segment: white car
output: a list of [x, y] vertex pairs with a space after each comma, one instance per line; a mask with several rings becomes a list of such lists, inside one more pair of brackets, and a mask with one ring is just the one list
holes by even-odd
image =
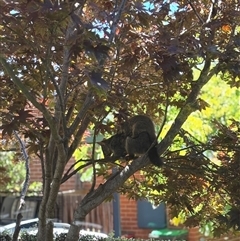
[[[21, 221], [20, 228], [21, 226], [21, 230], [29, 229], [37, 227], [38, 223], [38, 219], [37, 218], [35, 219], [28, 219], [30, 220]], [[10, 223], [12, 224], [5, 225], [0, 227], [0, 233], [5, 232], [9, 233], [11, 235], [13, 234], [15, 229], [16, 223]]]
[[[24, 231], [30, 234], [37, 234], [38, 228], [37, 230], [38, 222], [38, 218], [34, 218], [36, 219], [32, 219], [21, 221], [20, 228], [21, 232], [25, 232]], [[53, 230], [54, 236], [61, 233], [67, 233], [70, 227], [70, 224], [64, 223], [53, 222], [54, 228], [53, 226]], [[13, 223], [0, 227], [0, 233], [5, 232], [6, 232], [10, 235], [13, 235], [15, 229], [16, 223]]]
[[[37, 229], [38, 223], [38, 218], [34, 218], [36, 219], [31, 219], [23, 221], [21, 221], [20, 228], [21, 228], [21, 232], [26, 232], [33, 235], [37, 234], [38, 228]], [[53, 232], [54, 236], [58, 235], [62, 233], [68, 233], [70, 226], [71, 225], [67, 223], [53, 222]], [[83, 236], [92, 236], [96, 238], [107, 238], [108, 236], [109, 235], [99, 232], [89, 231], [85, 230], [81, 229], [83, 230], [80, 230], [80, 237]], [[13, 235], [15, 229], [16, 223], [13, 223], [0, 227], [0, 233], [5, 232], [6, 232], [10, 235]]]
[[96, 238], [96, 239], [93, 240], [97, 240], [97, 238], [108, 238], [108, 235], [104, 233], [92, 231], [87, 231], [82, 229], [81, 231], [80, 229], [80, 237], [83, 236], [92, 236]]

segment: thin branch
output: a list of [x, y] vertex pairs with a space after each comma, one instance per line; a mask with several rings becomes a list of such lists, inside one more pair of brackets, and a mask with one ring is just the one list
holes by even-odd
[[[42, 141], [41, 141], [40, 145], [39, 143], [40, 151], [39, 157], [41, 164], [42, 179], [42, 180], [44, 180], [45, 167], [44, 158], [44, 149]], [[42, 190], [44, 190], [44, 188], [45, 182], [43, 181], [43, 183]]]
[[114, 38], [117, 28], [117, 26], [121, 17], [123, 10], [126, 4], [127, 0], [122, 0], [122, 1], [118, 9], [117, 8], [114, 12], [116, 12], [117, 9], [117, 12], [117, 13], [114, 19], [113, 18], [113, 22], [111, 26], [109, 41], [110, 43], [113, 42]]
[[[55, 128], [58, 132], [60, 125], [61, 121], [64, 131], [64, 136], [63, 138], [66, 145], [71, 135], [72, 134], [68, 135], [67, 133], [65, 113], [64, 97], [66, 93], [66, 89], [69, 78], [69, 74], [70, 54], [70, 47], [66, 44], [65, 43], [63, 50], [62, 76], [62, 77], [58, 86], [53, 76], [51, 76], [51, 78], [57, 92], [57, 100], [55, 106], [54, 120]], [[49, 165], [46, 165], [46, 169], [50, 169], [46, 171], [49, 173], [52, 172], [52, 164], [53, 160], [57, 158], [54, 154], [57, 152], [54, 151], [56, 148], [55, 133], [50, 132], [52, 133], [51, 134], [47, 149], [48, 155]], [[66, 41], [68, 40], [70, 36], [74, 33], [75, 27], [76, 24], [72, 21], [71, 21], [68, 26], [67, 28], [65, 37]], [[62, 147], [58, 148], [61, 152], [66, 150], [65, 149], [62, 141]], [[60, 163], [57, 163], [55, 164], [62, 168], [59, 169], [63, 169]], [[61, 153], [66, 157], [67, 157], [66, 153]], [[63, 161], [66, 163], [66, 160]], [[76, 11], [80, 11], [79, 9]]]
[[[45, 62], [42, 58], [42, 62], [43, 62], [47, 73], [55, 88], [57, 95], [57, 96], [59, 99], [59, 103], [55, 105], [58, 106], [59, 104], [61, 116], [62, 123], [63, 121], [62, 127], [63, 125], [64, 136], [68, 135], [67, 134], [67, 131], [66, 126], [67, 126], [66, 122], [65, 113], [65, 108], [63, 96], [60, 90], [59, 86], [56, 81], [53, 74], [52, 73], [50, 69], [51, 64], [46, 61]], [[47, 60], [51, 60], [50, 53], [50, 46], [52, 46], [50, 42], [49, 50], [47, 51], [45, 59]]]
[[158, 133], [156, 139], [158, 139], [160, 135], [161, 134], [167, 120], [167, 116], [169, 104], [170, 103], [169, 98], [169, 84], [168, 82], [167, 88], [166, 101], [164, 114], [164, 118]]
[[158, 144], [158, 148], [161, 150], [165, 150], [169, 145], [178, 133], [180, 129], [191, 113], [198, 109], [197, 100], [198, 95], [202, 87], [211, 79], [213, 75], [218, 73], [219, 69], [217, 65], [210, 70], [211, 63], [211, 59], [207, 58], [205, 62], [205, 64], [201, 73], [197, 81], [196, 80], [193, 84], [192, 90], [186, 100], [185, 104], [180, 111], [177, 116], [174, 122], [167, 133], [163, 140]]
[[21, 151], [25, 160], [25, 170], [26, 168], [25, 180], [23, 184], [22, 190], [20, 195], [20, 199], [19, 210], [21, 210], [24, 205], [25, 201], [24, 202], [25, 198], [27, 192], [30, 180], [30, 176], [29, 161], [29, 157], [26, 151], [25, 145], [24, 143], [19, 136], [15, 130], [13, 132], [18, 141], [21, 148]]
[[[77, 161], [72, 164], [68, 169], [64, 175], [63, 178], [64, 180], [64, 177], [67, 177], [69, 173], [74, 167], [75, 166], [79, 163], [82, 162], [88, 162], [88, 164], [86, 166], [88, 165], [91, 160], [83, 160], [81, 159]], [[83, 169], [82, 168], [82, 165], [81, 168], [79, 170]]]
[[[87, 161], [89, 163], [82, 167], [82, 166], [76, 169], [71, 173], [69, 175], [69, 173], [73, 167], [81, 161], [84, 161], [82, 160], [79, 160], [77, 161], [72, 165], [70, 167], [64, 175], [62, 181], [63, 182], [64, 182], [69, 179], [69, 178], [75, 174], [80, 170], [85, 167], [91, 164], [93, 165], [97, 162], [112, 162], [116, 161], [116, 159], [115, 157], [111, 157], [107, 159], [94, 160], [95, 146], [95, 140], [96, 136], [95, 131], [96, 133], [96, 128], [95, 126], [93, 146], [92, 153], [92, 160], [84, 160], [85, 162]], [[75, 150], [76, 147], [82, 138], [82, 136], [89, 123], [89, 118], [86, 118], [86, 121], [81, 123], [81, 127], [79, 129], [77, 133], [74, 141], [69, 149], [69, 157], [68, 155], [69, 159], [72, 154], [72, 151]], [[98, 123], [102, 123], [102, 122], [107, 115], [109, 114], [110, 110], [102, 117], [102, 119], [98, 121]], [[94, 187], [95, 185], [93, 181]]]
[[0, 152], [15, 152], [19, 150], [18, 148], [15, 148], [3, 149], [1, 147]]
[[194, 140], [199, 143], [200, 143], [203, 147], [204, 143], [195, 137], [190, 133], [182, 128], [180, 131], [179, 131], [183, 139], [184, 139], [184, 135], [186, 134], [192, 138]]
[[71, 136], [76, 130], [80, 123], [84, 118], [85, 117], [87, 112], [92, 104], [94, 103], [94, 99], [93, 94], [91, 91], [89, 91], [84, 102], [82, 107], [75, 119], [71, 126], [69, 128], [69, 136]]
[[[109, 112], [107, 112], [101, 119], [97, 121], [97, 124], [95, 124], [93, 139], [92, 155], [92, 159], [94, 160], [95, 156], [95, 149], [96, 139], [98, 127], [98, 123], [102, 123], [102, 122], [106, 116], [107, 116]], [[96, 183], [96, 171], [95, 162], [92, 164], [93, 168], [93, 180], [91, 188], [89, 192], [92, 192], [94, 190]]]
[[30, 180], [29, 160], [29, 157], [26, 151], [25, 145], [23, 141], [21, 139], [16, 131], [14, 130], [13, 132], [15, 136], [19, 143], [21, 151], [25, 160], [25, 167], [26, 171], [25, 178], [21, 192], [20, 197], [19, 206], [18, 211], [19, 209], [19, 212], [17, 216], [16, 225], [13, 235], [13, 241], [17, 241], [18, 239], [19, 234], [20, 230], [20, 223], [23, 216], [22, 215], [21, 211], [25, 203], [25, 198], [27, 193]]
[[72, 165], [71, 166], [66, 173], [61, 180], [61, 184], [65, 182], [69, 179], [79, 171], [86, 167], [87, 167], [94, 163], [94, 161], [92, 160], [85, 160], [86, 163], [78, 167], [73, 171], [70, 173], [69, 173], [72, 168], [78, 163], [84, 160], [80, 160], [78, 161]]
[[74, 152], [78, 146], [81, 140], [83, 135], [87, 128], [90, 122], [90, 120], [88, 116], [86, 116], [81, 122], [81, 124], [79, 128], [75, 134], [74, 136], [75, 136], [73, 141], [70, 146], [68, 150], [68, 153], [67, 160], [69, 160]]
[[191, 1], [191, 0], [186, 1], [188, 2], [188, 3], [191, 7], [194, 12], [201, 23], [204, 24], [204, 21], [203, 20], [196, 10], [192, 2]]
[[[94, 97], [92, 92], [90, 90], [86, 97], [85, 101], [83, 104], [83, 106], [79, 112], [72, 125], [70, 126], [68, 136], [71, 136], [75, 131], [79, 125], [83, 120], [86, 116], [86, 114], [90, 107], [94, 102]], [[116, 30], [119, 19], [120, 21], [121, 14], [125, 5], [126, 1], [127, 0], [123, 0], [121, 4], [120, 3], [120, 8], [118, 9], [118, 13], [115, 17], [115, 18], [111, 27], [111, 33], [109, 38], [109, 42], [110, 44], [113, 40]], [[81, 134], [80, 136], [76, 136], [70, 148], [71, 150], [74, 150], [78, 144], [81, 138]], [[77, 134], [81, 133], [82, 131], [79, 129]], [[71, 155], [73, 151], [70, 151], [69, 155], [70, 153]]]
[[[67, 84], [68, 82], [69, 72], [68, 74], [70, 59], [70, 53], [69, 46], [64, 44], [63, 53], [62, 73], [62, 77], [60, 81], [59, 85], [57, 85], [53, 76], [52, 79], [53, 83], [57, 92], [57, 100], [55, 104], [54, 121], [56, 132], [58, 133], [60, 125], [60, 123], [64, 121], [65, 119], [64, 115], [65, 113], [65, 107], [63, 103], [65, 93]], [[49, 162], [47, 166], [46, 164], [46, 170], [48, 173], [52, 173], [52, 163], [55, 157], [56, 160], [56, 156], [54, 156], [56, 148], [55, 138], [55, 134], [57, 133], [51, 133], [51, 134], [47, 149], [48, 155], [48, 160]], [[74, 26], [76, 25], [72, 22], [70, 22], [67, 28], [66, 32], [65, 39], [68, 39], [70, 35], [71, 36], [74, 31]], [[65, 136], [64, 139], [66, 139], [67, 132], [66, 128], [64, 128], [65, 134], [64, 132]]]
[[[77, 161], [73, 164], [72, 164], [64, 175], [61, 181], [61, 184], [65, 182], [79, 171], [86, 167], [87, 167], [93, 164], [94, 163], [114, 163], [117, 159], [114, 157], [109, 157], [109, 158], [94, 160], [90, 159], [86, 160], [83, 160], [81, 159]], [[80, 166], [75, 169], [70, 174], [70, 172], [74, 167], [74, 166], [78, 164], [80, 162], [86, 162], [86, 163]]]
[[167, 112], [169, 104], [169, 85], [168, 83], [167, 90], [166, 102], [164, 114], [164, 118], [160, 128], [160, 130], [159, 130], [154, 142], [151, 145], [145, 154], [146, 155], [148, 154], [152, 147], [153, 148], [157, 143], [157, 141], [160, 135], [167, 120]]
[[[95, 162], [92, 163], [93, 171], [93, 181], [89, 192], [92, 192], [94, 190], [96, 183], [96, 167]], [[96, 135], [97, 129], [95, 124], [93, 139], [92, 155], [92, 159], [94, 160], [95, 154], [95, 149], [96, 139]]]
[[209, 15], [206, 21], [206, 23], [210, 22], [213, 18], [214, 19], [217, 13], [217, 10], [216, 5], [218, 1], [219, 0], [213, 0], [209, 13]]

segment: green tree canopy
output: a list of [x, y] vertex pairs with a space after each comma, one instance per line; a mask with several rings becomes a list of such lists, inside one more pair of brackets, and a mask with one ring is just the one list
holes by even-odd
[[[0, 192], [8, 192], [6, 193], [20, 192], [21, 185], [24, 179], [24, 162], [18, 162], [18, 160], [14, 160], [14, 152], [0, 152], [0, 161], [1, 159], [0, 166], [1, 173], [0, 182], [1, 186], [0, 187]], [[18, 175], [15, 174], [17, 173]]]
[[[79, 231], [78, 220], [83, 220], [86, 214], [117, 191], [126, 193], [131, 197], [147, 197], [155, 202], [166, 201], [173, 211], [186, 210], [186, 225], [197, 225], [210, 220], [215, 224], [214, 229], [220, 232], [232, 229], [239, 229], [240, 224], [237, 218], [240, 208], [239, 191], [239, 124], [234, 113], [227, 115], [207, 115], [208, 100], [204, 99], [214, 93], [214, 100], [222, 102], [222, 95], [215, 93], [216, 88], [201, 90], [210, 81], [218, 82], [215, 76], [222, 79], [229, 87], [239, 87], [239, 48], [240, 44], [239, 21], [239, 2], [234, 0], [215, 1], [125, 1], [98, 0], [92, 1], [53, 0], [13, 1], [0, 0], [1, 20], [0, 28], [1, 48], [0, 55], [1, 121], [2, 137], [9, 139], [15, 130], [28, 142], [28, 155], [35, 154], [43, 165], [43, 198], [39, 214], [40, 220], [39, 224], [38, 241], [51, 240], [51, 229], [46, 229], [46, 220], [53, 216], [54, 205], [60, 185], [72, 174], [64, 174], [64, 168], [77, 148], [85, 148], [84, 135], [88, 129], [93, 133], [92, 151], [78, 169], [93, 165], [93, 181], [97, 174], [106, 177], [106, 182], [97, 187], [94, 180], [91, 189], [79, 205], [75, 213], [73, 223], [68, 234], [67, 241], [77, 240]], [[157, 168], [150, 165], [145, 155], [125, 165], [121, 162], [117, 173], [109, 176], [109, 170], [118, 164], [112, 159], [96, 159], [96, 136], [116, 133], [116, 124], [129, 116], [143, 113], [151, 117], [159, 128], [160, 140], [158, 151], [165, 161], [163, 168]], [[206, 139], [201, 139], [201, 134], [192, 132], [187, 124], [199, 111], [206, 114], [203, 118], [213, 121], [214, 131], [207, 133]], [[144, 171], [145, 178], [140, 182], [130, 176], [140, 170]], [[225, 209], [227, 203], [232, 207], [230, 211]], [[115, 117], [115, 121], [108, 117], [110, 114]], [[230, 119], [222, 121], [226, 117]]]

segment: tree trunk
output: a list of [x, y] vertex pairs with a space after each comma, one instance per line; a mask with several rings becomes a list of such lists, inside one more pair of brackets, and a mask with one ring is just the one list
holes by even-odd
[[72, 224], [70, 227], [69, 231], [67, 235], [67, 239], [65, 241], [69, 240], [73, 241], [77, 240], [76, 241], [80, 240], [79, 239], [80, 226], [76, 224]]
[[65, 164], [66, 157], [65, 153], [58, 153], [57, 165], [55, 170], [54, 171], [54, 177], [52, 178], [46, 179], [44, 191], [43, 199], [40, 206], [39, 217], [38, 241], [52, 241], [52, 229], [50, 226], [50, 224], [46, 223], [46, 219], [50, 218], [50, 219], [55, 217], [54, 215], [55, 206], [61, 182], [61, 179], [63, 175]]
[[44, 184], [43, 197], [40, 205], [38, 217], [39, 219], [38, 227], [38, 231], [37, 240], [40, 241], [45, 241], [46, 239], [46, 209], [49, 196], [50, 191], [50, 187], [52, 178], [51, 177], [46, 175], [47, 174], [43, 174], [43, 180]]
[[47, 229], [47, 221], [46, 223], [47, 217], [47, 204], [49, 196], [48, 195], [44, 195], [40, 205], [39, 213], [38, 217], [39, 217], [38, 227], [38, 231], [37, 240], [40, 241], [52, 241], [52, 239], [49, 239], [49, 232], [50, 228]]

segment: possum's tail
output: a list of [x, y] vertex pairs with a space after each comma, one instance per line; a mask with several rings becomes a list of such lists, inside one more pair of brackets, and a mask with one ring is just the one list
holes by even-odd
[[148, 151], [148, 156], [150, 160], [151, 163], [156, 166], [160, 167], [164, 164], [163, 163], [162, 157], [161, 159], [158, 153], [157, 148], [158, 147], [154, 146]]

